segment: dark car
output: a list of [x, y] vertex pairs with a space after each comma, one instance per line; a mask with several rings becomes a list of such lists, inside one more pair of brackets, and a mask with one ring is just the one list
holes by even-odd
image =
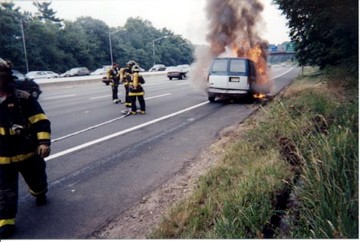
[[77, 68], [73, 68], [60, 75], [60, 77], [66, 77], [83, 76], [90, 75], [90, 70], [89, 72], [88, 68], [84, 67], [75, 67]]
[[33, 81], [35, 80], [26, 78], [25, 75], [20, 72], [16, 70], [12, 70], [14, 78], [15, 76], [16, 88], [27, 92], [32, 95], [37, 100], [42, 92], [38, 84]]
[[181, 79], [186, 78], [186, 74], [188, 73], [189, 69], [189, 65], [177, 65], [179, 66], [174, 66], [166, 68], [167, 73], [167, 77], [171, 80], [174, 78]]

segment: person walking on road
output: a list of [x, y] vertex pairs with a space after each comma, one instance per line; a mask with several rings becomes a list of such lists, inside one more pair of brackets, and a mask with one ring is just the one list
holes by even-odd
[[112, 97], [113, 103], [117, 104], [118, 103], [122, 101], [118, 98], [118, 88], [120, 81], [119, 65], [117, 63], [113, 63], [112, 68], [108, 70], [107, 74], [107, 78], [112, 82], [110, 82], [112, 89]]
[[45, 158], [50, 155], [50, 146], [51, 124], [37, 100], [30, 95], [29, 93], [15, 89], [15, 84], [10, 63], [0, 58], [0, 239], [4, 239], [9, 237], [16, 232], [15, 219], [17, 211], [18, 195], [18, 175], [20, 172], [29, 188], [29, 192], [36, 198], [36, 204], [40, 206], [46, 204], [47, 200], [46, 194], [48, 189]]

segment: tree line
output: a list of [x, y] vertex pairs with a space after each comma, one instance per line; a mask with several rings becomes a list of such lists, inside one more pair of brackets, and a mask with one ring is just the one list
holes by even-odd
[[358, 0], [300, 0], [274, 0], [274, 3], [278, 4], [280, 9], [287, 18], [290, 29], [290, 36], [292, 41], [296, 43], [296, 55], [297, 59], [301, 65], [308, 64], [322, 68], [330, 66], [345, 65], [351, 71], [358, 74]]
[[[61, 73], [74, 67], [84, 66], [92, 70], [111, 64], [111, 52], [113, 61], [123, 66], [130, 60], [134, 60], [144, 69], [150, 68], [154, 62], [164, 64], [168, 66], [183, 64], [190, 64], [193, 60], [194, 47], [191, 42], [165, 28], [157, 30], [150, 21], [139, 18], [129, 18], [123, 26], [114, 28], [110, 27], [103, 21], [89, 17], [81, 17], [73, 21], [58, 19], [55, 12], [51, 7], [51, 2], [33, 2], [37, 9], [37, 13], [23, 12], [11, 2], [5, 2], [0, 4], [0, 57], [12, 61], [16, 69], [23, 72], [27, 71], [26, 63], [29, 70], [50, 70]], [[24, 43], [26, 48], [24, 51]]]

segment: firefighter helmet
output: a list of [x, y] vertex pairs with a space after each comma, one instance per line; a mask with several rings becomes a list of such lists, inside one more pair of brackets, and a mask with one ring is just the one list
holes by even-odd
[[128, 65], [131, 69], [135, 64], [136, 66], [136, 62], [132, 60], [131, 60], [127, 62], [127, 67]]
[[139, 72], [140, 70], [139, 66], [135, 65], [132, 67], [132, 72]]
[[7, 80], [11, 80], [13, 79], [12, 75], [11, 62], [5, 60], [1, 58], [0, 59], [0, 78], [6, 79]]

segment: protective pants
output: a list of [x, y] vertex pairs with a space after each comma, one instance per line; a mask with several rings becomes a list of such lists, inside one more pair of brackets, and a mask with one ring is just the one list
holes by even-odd
[[132, 105], [131, 98], [129, 96], [129, 85], [127, 84], [124, 85], [125, 91], [125, 107], [130, 108]]
[[20, 172], [28, 186], [31, 194], [36, 197], [45, 194], [47, 191], [47, 185], [46, 164], [43, 158], [42, 158], [37, 155], [35, 155], [24, 161], [4, 165], [0, 165], [0, 227], [7, 225], [15, 225], [15, 219], [17, 211], [18, 195], [18, 176], [19, 172]]
[[114, 100], [118, 100], [118, 85], [114, 84], [113, 86], [112, 84], [112, 99]]
[[137, 112], [136, 100], [138, 97], [138, 99], [140, 106], [140, 111], [145, 112], [146, 110], [145, 104], [144, 95], [139, 95], [137, 96], [130, 96], [131, 100], [131, 105], [132, 103], [131, 110], [133, 112]]

